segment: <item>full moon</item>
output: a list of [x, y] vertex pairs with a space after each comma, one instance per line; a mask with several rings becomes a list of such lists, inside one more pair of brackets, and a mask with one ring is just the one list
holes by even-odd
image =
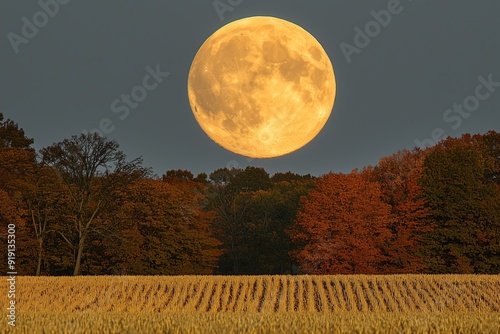
[[241, 155], [254, 158], [269, 158], [281, 156], [298, 150], [314, 139], [324, 126], [332, 112], [336, 91], [336, 85], [333, 67], [327, 54], [319, 42], [309, 33], [297, 25], [278, 18], [261, 16], [246, 18], [229, 23], [218, 30], [205, 41], [197, 53], [191, 65], [188, 80], [188, 95], [191, 108], [197, 121], [206, 134], [215, 142], [228, 150]]

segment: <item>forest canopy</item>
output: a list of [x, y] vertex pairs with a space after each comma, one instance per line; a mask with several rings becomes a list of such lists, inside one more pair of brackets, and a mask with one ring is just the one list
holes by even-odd
[[[0, 115], [0, 212], [2, 244], [7, 245], [7, 226], [14, 223], [16, 232], [16, 267], [21, 275], [83, 275], [300, 274], [478, 273], [500, 274], [500, 133], [492, 132], [444, 139], [432, 148], [403, 150], [381, 159], [377, 165], [346, 173], [331, 172], [321, 176], [301, 175], [287, 171], [271, 175], [261, 167], [225, 168], [196, 175], [186, 170], [169, 170], [160, 176], [153, 175], [140, 158], [128, 159], [115, 141], [91, 133], [76, 135], [37, 151], [33, 147], [34, 142], [18, 124]], [[2, 263], [7, 264], [6, 252], [2, 252]]]

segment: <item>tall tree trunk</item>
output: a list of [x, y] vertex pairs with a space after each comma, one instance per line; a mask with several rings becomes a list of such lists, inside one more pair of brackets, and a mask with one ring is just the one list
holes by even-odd
[[40, 276], [41, 270], [42, 259], [43, 253], [43, 239], [40, 238], [38, 241], [39, 241], [38, 254], [38, 259], [37, 263], [36, 276]]
[[80, 275], [81, 258], [82, 258], [83, 251], [85, 238], [81, 238], [79, 241], [77, 253], [74, 270], [73, 276], [77, 276]]

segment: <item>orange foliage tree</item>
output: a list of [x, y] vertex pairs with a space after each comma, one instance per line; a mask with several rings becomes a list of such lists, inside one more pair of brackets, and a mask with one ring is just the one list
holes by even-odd
[[370, 181], [366, 174], [355, 171], [347, 175], [330, 173], [317, 179], [315, 187], [303, 201], [296, 218], [296, 224], [289, 230], [293, 240], [298, 244], [298, 250], [294, 252], [302, 271], [309, 274], [366, 274], [377, 273], [388, 257], [381, 252], [385, 242], [390, 235], [387, 224], [390, 218], [390, 206], [382, 201], [380, 187], [376, 182]]
[[382, 158], [376, 168], [369, 168], [365, 171], [370, 175], [370, 179], [379, 183], [382, 194], [382, 200], [391, 206], [391, 218], [387, 225], [391, 234], [387, 240], [384, 250], [389, 259], [384, 268], [383, 273], [415, 273], [423, 270], [424, 264], [421, 257], [418, 253], [422, 233], [429, 230], [426, 219], [428, 218], [429, 212], [425, 205], [425, 201], [422, 197], [422, 190], [418, 182], [422, 175], [424, 162], [427, 152], [417, 149], [413, 151], [404, 150], [390, 156]]
[[[35, 152], [32, 147], [33, 139], [26, 137], [24, 130], [11, 120], [4, 120], [3, 114], [0, 113], [0, 223], [0, 241], [7, 251], [7, 226], [14, 223], [16, 232], [16, 270], [21, 274], [31, 274], [31, 264], [35, 261], [31, 261], [35, 251], [35, 246], [34, 241], [27, 228], [27, 209], [23, 202], [23, 191], [29, 184], [28, 177], [35, 170], [36, 166]], [[0, 259], [4, 267], [7, 263], [7, 252], [3, 251], [0, 256]]]
[[123, 272], [130, 274], [162, 274], [166, 275], [211, 274], [217, 265], [217, 259], [221, 252], [219, 248], [220, 242], [211, 236], [211, 225], [214, 213], [204, 210], [205, 198], [202, 192], [204, 185], [187, 179], [178, 179], [164, 176], [165, 181], [152, 179], [139, 180], [127, 189], [122, 210], [114, 217], [115, 223], [121, 225], [121, 240], [114, 239], [115, 247], [108, 249], [109, 255], [108, 260], [112, 260], [110, 266], [120, 267]]

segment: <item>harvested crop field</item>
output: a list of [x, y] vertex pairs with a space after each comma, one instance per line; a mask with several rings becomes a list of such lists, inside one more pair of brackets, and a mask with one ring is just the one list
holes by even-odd
[[[18, 277], [16, 332], [29, 333], [217, 333], [323, 333], [376, 333], [433, 333], [497, 333], [500, 326], [500, 276], [454, 275], [395, 275], [389, 276], [347, 275], [343, 276], [126, 276], [66, 277]], [[11, 332], [12, 328], [4, 320], [1, 326], [2, 332]]]

